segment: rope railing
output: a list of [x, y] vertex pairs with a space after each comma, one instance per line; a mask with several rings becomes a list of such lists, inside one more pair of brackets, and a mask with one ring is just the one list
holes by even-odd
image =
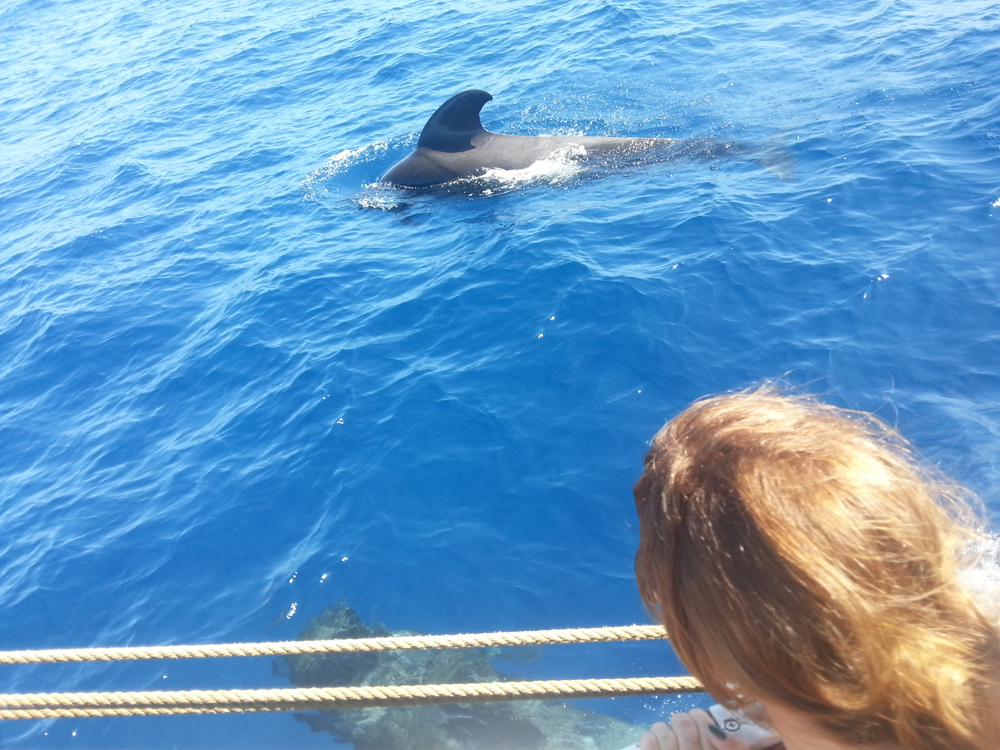
[[631, 626], [506, 632], [429, 636], [425, 635], [331, 640], [320, 640], [144, 647], [29, 650], [0, 652], [0, 665], [69, 662], [263, 656], [384, 651], [396, 650], [490, 647], [663, 639], [665, 635], [661, 626]]
[[702, 687], [694, 677], [655, 677], [651, 678], [630, 678], [419, 685], [247, 690], [20, 694], [0, 695], [0, 719], [45, 718], [136, 715], [215, 713], [309, 710], [354, 709], [376, 706], [404, 706], [455, 703], [473, 703], [543, 699], [676, 694], [701, 691]]
[[[272, 711], [354, 709], [376, 706], [389, 706], [686, 693], [704, 690], [694, 677], [668, 677], [495, 682], [422, 685], [363, 686], [249, 690], [202, 690], [84, 693], [0, 694], [0, 720], [100, 716], [224, 713]], [[73, 649], [0, 652], [0, 664], [22, 664], [122, 660], [165, 659], [348, 653], [394, 650], [496, 647], [503, 646], [648, 640], [665, 638], [661, 626], [634, 626], [431, 636], [396, 636], [373, 638], [184, 646]]]

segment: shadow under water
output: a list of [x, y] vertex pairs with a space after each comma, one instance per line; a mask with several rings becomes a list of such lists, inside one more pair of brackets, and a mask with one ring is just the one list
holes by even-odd
[[[528, 700], [524, 701], [425, 706], [380, 707], [316, 712], [296, 715], [316, 732], [330, 732], [338, 742], [352, 743], [357, 750], [618, 750], [638, 741], [645, 729], [604, 715], [586, 711], [555, 701]], [[416, 650], [322, 655], [304, 654], [285, 657], [291, 681], [298, 687], [457, 683], [508, 681], [515, 678], [497, 673], [490, 660], [502, 654], [496, 649], [466, 649]], [[367, 626], [352, 609], [340, 603], [325, 610], [307, 624], [300, 637], [304, 640], [420, 635], [409, 631], [390, 631], [381, 625]]]

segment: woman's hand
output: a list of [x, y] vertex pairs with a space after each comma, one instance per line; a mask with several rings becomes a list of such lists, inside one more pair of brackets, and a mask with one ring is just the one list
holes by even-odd
[[[707, 712], [699, 708], [687, 713], [678, 713], [671, 717], [669, 726], [661, 721], [653, 725], [648, 733], [643, 736], [639, 744], [640, 750], [750, 750], [750, 746], [735, 737], [727, 737]], [[708, 728], [713, 726], [715, 733]]]

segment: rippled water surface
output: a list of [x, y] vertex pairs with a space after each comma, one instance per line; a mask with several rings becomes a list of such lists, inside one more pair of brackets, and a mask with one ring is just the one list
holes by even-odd
[[[9, 0], [0, 6], [0, 469], [0, 647], [7, 649], [294, 639], [309, 618], [340, 600], [389, 628], [441, 633], [645, 622], [631, 571], [637, 536], [630, 492], [648, 440], [665, 419], [700, 395], [775, 377], [886, 418], [1000, 514], [1000, 378], [1000, 12], [992, 1], [842, 3], [522, 1], [505, 2], [102, 3]], [[470, 87], [495, 96], [482, 112], [486, 128], [504, 133], [657, 136], [742, 144], [738, 153], [601, 168], [567, 158], [429, 196], [371, 184], [411, 149], [426, 118], [449, 96]], [[244, 716], [6, 722], [0, 728], [5, 747], [329, 747], [332, 740], [286, 714]], [[289, 686], [286, 677], [266, 660], [4, 668], [3, 692]], [[506, 671], [533, 677], [658, 674], [680, 669], [659, 644], [565, 652], [557, 648]], [[660, 700], [590, 702], [588, 707], [644, 724], [664, 708]]]

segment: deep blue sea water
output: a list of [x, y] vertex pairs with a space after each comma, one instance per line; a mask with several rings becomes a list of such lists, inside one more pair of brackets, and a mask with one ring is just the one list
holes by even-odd
[[[878, 412], [1000, 513], [1000, 12], [994, 0], [797, 2], [549, 0], [327, 3], [3, 0], [0, 17], [0, 649], [295, 639], [308, 618], [341, 599], [390, 628], [441, 633], [645, 623], [631, 571], [637, 535], [630, 492], [649, 438], [667, 418], [698, 396], [777, 377], [841, 405]], [[491, 91], [483, 124], [499, 132], [712, 138], [749, 144], [760, 157], [681, 159], [601, 172], [569, 162], [503, 178], [486, 190], [424, 195], [370, 185], [413, 146], [425, 119], [449, 96], [468, 87]], [[331, 747], [288, 714], [5, 722], [0, 743], [10, 748]], [[4, 668], [3, 692], [289, 686], [269, 659]], [[508, 669], [531, 678], [676, 673], [681, 669], [661, 645], [548, 649], [537, 662]], [[589, 701], [586, 706], [644, 724], [664, 712], [666, 701]]]

